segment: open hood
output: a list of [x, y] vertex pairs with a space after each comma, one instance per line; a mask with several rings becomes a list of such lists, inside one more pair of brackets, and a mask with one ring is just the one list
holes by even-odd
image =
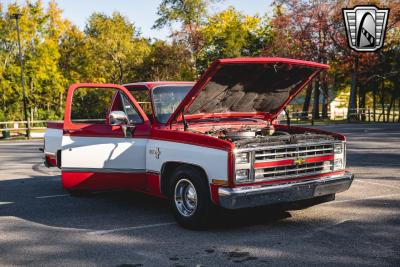
[[193, 87], [186, 96], [169, 119], [167, 124], [172, 123], [183, 111], [184, 114], [215, 113], [233, 113], [238, 112], [242, 113], [253, 112], [268, 114], [270, 118], [276, 118], [285, 107], [312, 79], [318, 72], [329, 67], [328, 65], [313, 62], [281, 58], [238, 58], [236, 59], [221, 59], [214, 62]]

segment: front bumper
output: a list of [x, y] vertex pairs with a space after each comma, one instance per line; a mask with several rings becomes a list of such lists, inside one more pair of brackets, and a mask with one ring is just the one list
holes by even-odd
[[320, 179], [277, 185], [270, 185], [261, 187], [251, 186], [232, 188], [226, 188], [220, 187], [218, 190], [220, 205], [225, 208], [230, 209], [235, 209], [253, 207], [272, 204], [298, 201], [341, 192], [346, 191], [351, 185], [355, 175], [349, 172], [345, 172], [344, 174], [338, 175], [326, 176]]

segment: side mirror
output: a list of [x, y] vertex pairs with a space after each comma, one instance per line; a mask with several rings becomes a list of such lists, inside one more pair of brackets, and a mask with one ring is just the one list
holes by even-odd
[[129, 120], [125, 112], [121, 111], [112, 111], [109, 115], [109, 121], [110, 125], [115, 126], [121, 125], [125, 125], [128, 124]]
[[129, 122], [128, 116], [122, 111], [112, 111], [109, 115], [109, 121], [110, 125], [115, 126], [121, 126], [124, 136], [125, 137], [132, 137], [132, 131], [135, 127], [134, 125], [130, 125]]

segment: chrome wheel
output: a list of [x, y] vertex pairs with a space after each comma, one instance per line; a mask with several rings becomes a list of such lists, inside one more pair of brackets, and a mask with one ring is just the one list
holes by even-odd
[[180, 179], [177, 183], [175, 187], [174, 194], [174, 198], [176, 207], [180, 214], [186, 217], [193, 215], [197, 208], [198, 203], [197, 194], [196, 190], [194, 186], [189, 180], [185, 179]]

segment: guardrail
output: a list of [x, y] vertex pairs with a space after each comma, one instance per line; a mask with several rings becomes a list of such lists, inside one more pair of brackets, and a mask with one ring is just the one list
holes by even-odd
[[[367, 108], [361, 108], [359, 109], [351, 109], [348, 115], [347, 110], [333, 111], [329, 111], [327, 114], [326, 119], [329, 119], [331, 121], [341, 121], [348, 120], [350, 116], [350, 118], [357, 121], [364, 122], [381, 122], [400, 123], [400, 113], [398, 110], [394, 111], [392, 110], [388, 118], [387, 111], [383, 112], [381, 109], [373, 111], [373, 109]], [[313, 117], [312, 111], [308, 112], [297, 111], [289, 111], [289, 115], [291, 122], [304, 124], [307, 123], [311, 123], [315, 120]], [[278, 117], [279, 121], [286, 122], [286, 115], [284, 112]], [[323, 119], [322, 112], [319, 112], [319, 118]]]
[[[42, 130], [46, 129], [46, 125], [47, 121], [43, 120], [38, 120], [36, 121], [14, 121], [0, 122], [0, 131], [23, 131], [28, 129], [28, 122], [30, 127], [30, 129], [33, 130]], [[23, 127], [20, 126], [23, 125]]]
[[46, 128], [47, 121], [41, 120], [38, 120], [34, 121], [12, 121], [0, 122], [0, 133], [3, 138], [7, 139], [11, 137], [20, 136], [25, 135], [27, 130], [29, 125], [30, 134], [30, 137], [34, 138], [38, 138], [43, 137], [43, 134]]

